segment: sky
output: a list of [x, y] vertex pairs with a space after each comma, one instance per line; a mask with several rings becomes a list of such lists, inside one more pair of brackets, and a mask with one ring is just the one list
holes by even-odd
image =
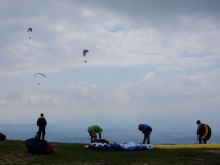
[[[103, 129], [113, 127], [124, 129], [136, 129], [138, 124], [143, 123], [150, 125], [155, 131], [196, 131], [196, 120], [210, 125], [214, 132], [219, 132], [220, 85], [220, 0], [214, 0], [114, 0], [109, 1], [97, 0], [17, 0], [2, 0], [0, 7], [0, 110], [0, 124], [26, 124], [35, 123], [42, 112], [49, 123], [54, 124], [85, 129], [89, 126], [95, 124], [100, 125]], [[82, 53], [84, 49], [90, 50], [84, 58]], [[42, 73], [47, 76], [38, 75], [33, 75], [37, 73]], [[32, 28], [33, 32], [28, 32], [28, 28]]]

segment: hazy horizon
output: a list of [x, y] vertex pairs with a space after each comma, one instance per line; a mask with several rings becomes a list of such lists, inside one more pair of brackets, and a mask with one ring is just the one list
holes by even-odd
[[[87, 128], [72, 128], [63, 126], [53, 125], [48, 125], [46, 128], [46, 132], [45, 139], [49, 142], [53, 142], [76, 143], [90, 143], [90, 137], [87, 131]], [[153, 129], [151, 136], [151, 144], [155, 144], [172, 143], [180, 144], [199, 143], [196, 139], [196, 132], [188, 130], [189, 131], [169, 131], [165, 130]], [[130, 142], [141, 143], [144, 136], [138, 129], [134, 128], [129, 128], [125, 129], [116, 127], [110, 128], [112, 127], [106, 127], [102, 133], [102, 139], [106, 139], [115, 142]], [[0, 132], [6, 135], [7, 140], [22, 140], [24, 141], [30, 138], [34, 137], [38, 129], [37, 125], [32, 124], [14, 125], [0, 125]], [[216, 132], [212, 130], [212, 135], [208, 143], [220, 143], [220, 131]]]

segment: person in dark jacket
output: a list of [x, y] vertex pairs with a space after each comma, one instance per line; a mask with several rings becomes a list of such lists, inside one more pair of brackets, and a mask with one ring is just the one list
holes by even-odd
[[149, 125], [143, 124], [139, 124], [138, 128], [141, 132], [142, 130], [142, 132], [144, 135], [143, 143], [144, 145], [147, 139], [147, 144], [150, 144], [150, 135], [152, 131], [152, 129]]
[[197, 138], [199, 139], [199, 143], [202, 144], [202, 140], [205, 145], [211, 136], [211, 128], [206, 124], [201, 123], [200, 119], [199, 121], [198, 119], [196, 123], [198, 125], [196, 135], [197, 133]]
[[40, 140], [42, 134], [42, 139], [43, 141], [46, 133], [45, 130], [45, 128], [47, 124], [47, 122], [45, 118], [44, 119], [44, 115], [42, 112], [40, 116], [42, 117], [38, 118], [37, 123], [37, 124], [39, 128], [38, 135], [39, 135], [38, 138]]

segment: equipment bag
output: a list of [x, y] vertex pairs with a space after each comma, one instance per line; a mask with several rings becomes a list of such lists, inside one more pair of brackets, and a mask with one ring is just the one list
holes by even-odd
[[4, 141], [6, 138], [6, 136], [4, 134], [0, 133], [0, 141]]
[[46, 152], [48, 154], [55, 152], [54, 151], [54, 147], [49, 143], [47, 143]]

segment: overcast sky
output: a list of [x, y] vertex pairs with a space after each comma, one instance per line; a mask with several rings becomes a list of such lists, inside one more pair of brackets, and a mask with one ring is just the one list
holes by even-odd
[[[90, 125], [97, 124], [104, 128], [114, 126], [125, 128], [136, 128], [139, 123], [149, 124], [153, 129], [178, 130], [196, 130], [196, 120], [200, 119], [201, 121], [210, 125], [214, 131], [219, 131], [220, 119], [220, 23], [220, 0], [214, 0], [108, 0], [31, 0], [2, 0], [0, 7], [0, 110], [0, 124], [24, 124], [35, 123], [40, 113], [44, 113], [48, 123], [53, 123], [85, 128]], [[82, 53], [85, 48], [90, 52], [84, 57]], [[41, 75], [34, 76], [35, 72], [45, 74], [46, 78]], [[32, 33], [27, 31], [29, 27], [33, 29]]]

